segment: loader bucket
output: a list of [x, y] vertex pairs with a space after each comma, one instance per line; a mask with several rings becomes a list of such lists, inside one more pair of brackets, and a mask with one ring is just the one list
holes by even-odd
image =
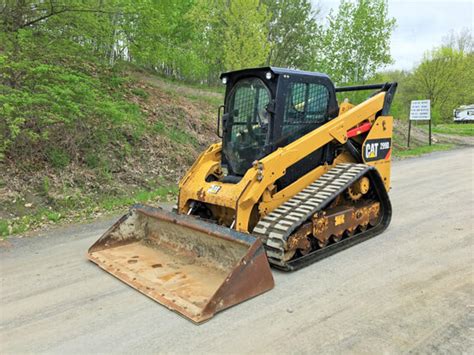
[[209, 319], [217, 312], [260, 294], [272, 288], [274, 283], [264, 249], [258, 238], [190, 217], [147, 206], [135, 205], [101, 237], [88, 251], [88, 258], [105, 270], [129, 285], [170, 309], [179, 313], [198, 323]]

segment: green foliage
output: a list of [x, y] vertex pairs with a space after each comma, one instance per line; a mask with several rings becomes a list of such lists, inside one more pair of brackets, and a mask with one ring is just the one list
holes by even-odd
[[268, 40], [271, 44], [271, 48], [267, 60], [267, 64], [279, 67], [287, 67], [305, 69], [309, 69], [315, 55], [315, 44], [319, 40], [318, 35], [321, 29], [316, 20], [317, 10], [313, 12], [311, 1], [307, 0], [264, 0], [263, 2], [267, 7], [268, 11], [271, 15], [271, 19], [268, 23]]
[[195, 19], [189, 14], [194, 7], [195, 1], [190, 0], [172, 1], [174, 0], [155, 1], [139, 0], [129, 4], [130, 11], [135, 13], [133, 21], [125, 22], [120, 29], [123, 33], [124, 46], [128, 49], [130, 59], [148, 68], [152, 68], [168, 76], [179, 78], [185, 77], [189, 80], [195, 80], [207, 74], [202, 55], [199, 51], [201, 44], [198, 39], [200, 35]]
[[97, 153], [93, 151], [86, 153], [84, 157], [84, 161], [87, 166], [92, 169], [98, 168], [98, 167], [102, 166], [102, 162], [101, 159]]
[[110, 29], [110, 23], [103, 22], [105, 14], [115, 10], [117, 2], [111, 2], [105, 7], [98, 2], [90, 1], [58, 1], [53, 3], [32, 1], [8, 2], [0, 25], [0, 37], [2, 44], [0, 51], [0, 154], [0, 160], [8, 159], [18, 161], [17, 165], [29, 169], [43, 161], [58, 169], [63, 169], [72, 161], [82, 163], [84, 157], [91, 151], [110, 149], [117, 157], [123, 154], [117, 146], [126, 144], [131, 140], [140, 138], [145, 128], [139, 107], [125, 99], [127, 81], [123, 76], [109, 69], [106, 65], [108, 39], [106, 35]]
[[120, 197], [112, 196], [104, 197], [99, 203], [100, 208], [107, 211], [111, 211], [122, 207], [126, 207], [138, 202], [143, 203], [151, 202], [156, 200], [163, 201], [167, 201], [169, 196], [177, 196], [178, 191], [176, 186], [163, 186], [148, 190], [139, 190], [132, 193], [126, 196], [118, 196]]
[[270, 17], [265, 5], [258, 0], [236, 0], [232, 1], [216, 0], [198, 0], [185, 19], [192, 20], [193, 24], [191, 28], [195, 30], [197, 43], [190, 48], [195, 48], [197, 56], [204, 69], [202, 73], [209, 83], [216, 82], [220, 72], [239, 69], [246, 67], [259, 66], [265, 64], [271, 45], [267, 38]]
[[388, 16], [388, 6], [386, 0], [357, 0], [353, 2], [349, 0], [341, 0], [337, 13], [331, 11], [328, 17], [328, 26], [324, 27], [321, 32], [314, 67], [324, 72], [329, 73], [334, 81], [341, 83], [362, 82], [374, 75], [376, 70], [391, 62], [390, 49], [390, 36], [396, 21]]
[[267, 41], [267, 29], [266, 25], [269, 20], [265, 5], [261, 4], [259, 0], [232, 0], [229, 4], [224, 14], [226, 20], [222, 48], [223, 46], [223, 54], [224, 68], [227, 70], [236, 70], [248, 67], [256, 67], [262, 65], [267, 57], [271, 47]]
[[[21, 86], [9, 84], [10, 77], [5, 67], [0, 69], [5, 74], [0, 82], [0, 113], [4, 119], [0, 133], [2, 140], [0, 153], [4, 154], [8, 151], [9, 158], [17, 158], [21, 152], [27, 155], [44, 155], [54, 167], [63, 168], [68, 164], [71, 158], [84, 155], [94, 146], [103, 147], [113, 139], [125, 141], [128, 137], [139, 138], [144, 129], [140, 111], [137, 105], [129, 103], [112, 92], [99, 79], [82, 72], [58, 65], [42, 64], [33, 59], [26, 58], [22, 62], [24, 68], [21, 72]], [[15, 80], [19, 80], [18, 75]]]
[[[84, 59], [95, 64], [114, 66], [121, 61], [128, 61], [177, 79], [198, 82], [216, 83], [219, 72], [267, 64], [325, 71], [338, 80], [353, 81], [363, 80], [382, 65], [390, 61], [388, 50], [388, 39], [393, 28], [393, 20], [388, 18], [386, 0], [343, 0], [337, 13], [331, 12], [327, 19], [327, 25], [317, 23], [316, 16], [320, 10], [308, 0], [183, 0], [179, 1], [121, 0], [57, 0], [50, 2], [37, 0], [7, 1], [3, 14], [1, 41], [7, 54], [0, 53], [0, 65], [7, 61], [16, 65], [9, 70], [12, 74], [8, 79], [18, 83], [15, 73], [30, 66], [28, 62], [20, 63], [23, 57], [36, 58], [44, 64], [68, 63], [69, 68], [86, 73], [94, 73], [96, 68], [84, 66]], [[119, 76], [110, 76], [110, 88], [123, 85]]]
[[[221, 71], [268, 64], [326, 72], [337, 82], [342, 84], [399, 81], [399, 88], [391, 109], [394, 117], [407, 117], [410, 99], [432, 98], [434, 121], [450, 120], [453, 107], [474, 102], [474, 67], [471, 35], [467, 32], [460, 36], [452, 35], [443, 46], [428, 53], [414, 72], [394, 71], [375, 74], [390, 61], [389, 40], [395, 21], [388, 16], [386, 0], [342, 0], [337, 11], [331, 11], [326, 19], [317, 20], [318, 8], [308, 0], [133, 0], [23, 0], [19, 1], [7, 0], [0, 5], [0, 159], [27, 172], [43, 170], [50, 176], [66, 169], [73, 170], [82, 165], [94, 177], [87, 181], [71, 182], [76, 191], [70, 196], [56, 198], [53, 183], [45, 176], [38, 191], [49, 201], [54, 199], [54, 209], [44, 209], [16, 220], [0, 221], [0, 235], [19, 233], [44, 221], [58, 222], [72, 209], [83, 208], [90, 214], [93, 208], [113, 210], [138, 201], [145, 202], [176, 193], [167, 188], [153, 186], [130, 193], [119, 192], [96, 199], [82, 195], [82, 187], [95, 184], [101, 186], [115, 180], [125, 159], [141, 152], [139, 142], [153, 134], [166, 137], [174, 148], [180, 145], [197, 146], [197, 139], [189, 133], [197, 125], [184, 125], [183, 111], [172, 112], [177, 121], [148, 119], [136, 102], [152, 101], [146, 90], [134, 86], [134, 82], [124, 74], [127, 66], [154, 71], [167, 77], [167, 83], [187, 81], [204, 91], [203, 85], [215, 83]], [[182, 97], [216, 106], [221, 103], [221, 97], [174, 91], [173, 101]], [[435, 125], [434, 132], [473, 135], [466, 126]], [[364, 100], [370, 92], [345, 93], [354, 103]], [[437, 145], [423, 150], [439, 149], [446, 146]]]
[[409, 82], [411, 79], [411, 73], [407, 71], [397, 70], [389, 71], [378, 73], [368, 82], [373, 83], [396, 82], [398, 83], [397, 91], [390, 110], [392, 115], [397, 118], [404, 118], [408, 117], [409, 113], [410, 104], [410, 100], [413, 100], [414, 94], [413, 86]]

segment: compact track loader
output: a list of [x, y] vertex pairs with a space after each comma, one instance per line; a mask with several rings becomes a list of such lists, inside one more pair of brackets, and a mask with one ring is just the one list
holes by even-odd
[[[135, 205], [88, 250], [88, 258], [118, 278], [160, 303], [196, 322], [207, 320], [219, 311], [271, 289], [274, 284], [269, 265], [285, 271], [293, 271], [378, 234], [388, 227], [391, 217], [391, 206], [387, 193], [390, 187], [392, 120], [389, 110], [397, 87], [396, 83], [335, 88], [329, 77], [323, 74], [268, 67], [229, 72], [220, 76], [226, 86], [225, 103], [218, 109], [218, 135], [223, 139], [202, 153], [180, 182], [178, 204], [173, 212], [147, 206]], [[370, 97], [358, 105], [337, 102], [336, 93], [372, 89]]]

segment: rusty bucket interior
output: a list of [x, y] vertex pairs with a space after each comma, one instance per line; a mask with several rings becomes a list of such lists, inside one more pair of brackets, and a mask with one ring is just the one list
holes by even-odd
[[259, 239], [239, 232], [190, 217], [147, 206], [135, 205], [96, 242], [88, 251], [88, 258], [108, 272], [158, 302], [198, 323], [207, 320], [217, 312], [271, 289], [274, 283], [264, 249]]

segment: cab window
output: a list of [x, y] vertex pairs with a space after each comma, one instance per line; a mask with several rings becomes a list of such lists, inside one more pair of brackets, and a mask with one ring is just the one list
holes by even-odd
[[289, 84], [289, 92], [285, 104], [282, 132], [282, 138], [285, 138], [286, 143], [293, 141], [321, 125], [327, 121], [327, 115], [329, 100], [329, 92], [325, 85], [313, 83], [308, 83], [294, 82]]

